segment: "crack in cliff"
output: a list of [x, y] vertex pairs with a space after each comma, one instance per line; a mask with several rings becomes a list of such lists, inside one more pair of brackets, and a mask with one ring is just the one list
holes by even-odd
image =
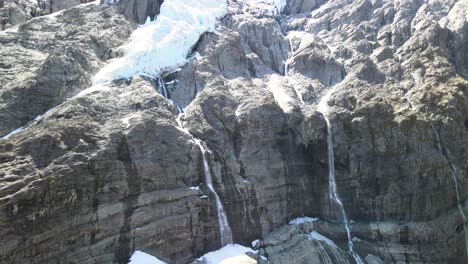
[[193, 219], [190, 208], [190, 204], [187, 198], [188, 197], [184, 197], [186, 205], [186, 207], [189, 217], [189, 225], [190, 231], [192, 238], [192, 242], [191, 251], [193, 256], [197, 255], [196, 254], [196, 245], [195, 241], [196, 235], [194, 232], [193, 227]]
[[[134, 251], [135, 245], [134, 236], [131, 238], [131, 219], [135, 210], [138, 208], [138, 199], [141, 192], [140, 181], [137, 169], [132, 158], [126, 136], [122, 136], [120, 143], [117, 150], [117, 159], [123, 163], [127, 177], [126, 178], [128, 189], [128, 193], [122, 200], [124, 207], [124, 216], [123, 223], [120, 229], [120, 233], [114, 253], [114, 262], [120, 264], [128, 264], [131, 255]], [[133, 241], [133, 245], [131, 245], [132, 239]]]

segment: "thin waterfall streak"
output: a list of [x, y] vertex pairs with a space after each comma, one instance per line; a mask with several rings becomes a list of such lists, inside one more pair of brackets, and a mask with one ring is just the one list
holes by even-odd
[[159, 89], [157, 90], [161, 90], [159, 92], [167, 99], [169, 99], [168, 96], [167, 88], [165, 83], [163, 79], [164, 78], [158, 78], [158, 83]]
[[326, 122], [327, 130], [328, 161], [329, 175], [329, 186], [330, 208], [333, 208], [332, 203], [338, 205], [342, 218], [347, 235], [348, 241], [348, 246], [349, 250], [357, 264], [363, 264], [363, 262], [359, 256], [354, 250], [354, 244], [352, 238], [349, 222], [344, 206], [338, 194], [337, 189], [335, 173], [334, 156], [334, 152], [333, 131], [331, 123], [327, 115], [328, 113], [328, 101], [331, 96], [333, 89], [331, 89], [321, 100], [318, 105], [317, 109], [323, 116]]
[[[458, 209], [463, 221], [463, 225], [465, 240], [465, 247], [467, 255], [468, 255], [468, 230], [466, 225], [467, 223], [467, 218], [463, 208], [461, 204], [462, 199], [461, 198], [459, 186], [458, 179], [455, 169], [453, 165], [449, 159], [444, 153], [444, 150], [442, 145], [440, 136], [439, 134], [432, 123], [433, 122], [429, 122], [429, 123], [434, 134], [436, 138], [437, 147], [440, 154], [447, 160], [449, 168], [454, 184], [455, 191], [457, 200], [457, 205]], [[412, 102], [407, 94], [405, 94], [405, 97], [409, 104], [412, 109], [414, 109], [414, 107], [413, 102]]]
[[209, 152], [203, 145], [200, 139], [195, 138], [190, 132], [190, 131], [183, 126], [182, 118], [185, 113], [181, 112], [176, 119], [179, 129], [190, 136], [195, 144], [198, 146], [202, 154], [204, 170], [205, 178], [206, 183], [208, 188], [215, 198], [219, 229], [221, 244], [223, 246], [233, 243], [232, 231], [229, 225], [226, 212], [220, 198], [213, 185], [213, 181], [211, 171], [208, 160], [207, 156]]
[[177, 109], [179, 113], [180, 114], [184, 113], [183, 109], [177, 104], [176, 105]]
[[458, 179], [455, 168], [448, 158], [444, 153], [443, 147], [442, 146], [441, 139], [439, 134], [432, 123], [430, 123], [433, 132], [436, 137], [436, 141], [438, 149], [442, 156], [444, 156], [448, 163], [449, 168], [454, 184], [455, 191], [457, 200], [457, 205], [458, 209], [463, 221], [463, 225], [465, 240], [465, 247], [467, 255], [468, 255], [468, 232], [466, 224], [467, 224], [467, 218], [463, 208], [461, 204], [462, 202], [459, 186]]
[[[294, 47], [291, 38], [287, 38], [288, 40], [289, 45], [290, 49], [290, 54], [291, 54], [287, 60], [285, 62], [284, 69], [284, 73], [285, 77], [288, 77], [289, 75], [289, 64], [292, 62], [295, 55], [294, 52]], [[304, 105], [305, 103], [303, 99], [302, 94], [300, 94], [295, 85], [292, 85], [293, 88], [296, 94], [296, 95], [301, 103], [302, 104]]]
[[219, 227], [220, 231], [221, 242], [222, 246], [233, 243], [232, 234], [227, 218], [227, 216], [220, 198], [213, 186], [211, 171], [208, 163], [207, 156], [207, 150], [203, 146], [200, 140], [196, 139], [195, 138], [195, 142], [199, 147], [202, 153], [204, 168], [206, 184], [215, 197], [217, 210], [218, 220]]
[[287, 76], [289, 75], [289, 65], [292, 60], [294, 56], [294, 53], [293, 46], [292, 42], [290, 38], [287, 38], [288, 40], [290, 50], [290, 54], [292, 54], [286, 59], [284, 67], [284, 75]]

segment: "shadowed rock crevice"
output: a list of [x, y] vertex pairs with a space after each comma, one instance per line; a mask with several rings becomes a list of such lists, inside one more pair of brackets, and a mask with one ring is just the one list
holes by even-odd
[[164, 0], [121, 0], [117, 3], [117, 7], [121, 13], [127, 17], [128, 19], [140, 24], [144, 24], [147, 19], [151, 21], [155, 20], [157, 16], [160, 12], [160, 7]]
[[125, 169], [128, 192], [123, 200], [124, 210], [123, 223], [120, 229], [120, 234], [117, 243], [114, 255], [114, 262], [120, 264], [125, 264], [129, 262], [131, 254], [135, 251], [134, 235], [131, 227], [133, 214], [138, 207], [138, 199], [141, 193], [141, 186], [140, 188], [141, 181], [136, 167], [133, 161], [127, 140], [127, 136], [123, 136], [118, 146], [117, 153], [117, 160], [121, 161]]

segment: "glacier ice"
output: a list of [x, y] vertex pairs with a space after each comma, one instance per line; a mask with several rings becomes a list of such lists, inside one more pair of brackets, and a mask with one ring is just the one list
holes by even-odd
[[94, 78], [94, 83], [97, 84], [109, 82], [113, 80], [128, 78], [139, 75], [155, 78], [160, 77], [165, 73], [171, 72], [185, 64], [191, 49], [197, 42], [203, 33], [215, 31], [216, 21], [227, 13], [227, 0], [167, 0], [161, 6], [161, 10], [160, 14], [155, 21], [149, 21], [135, 30], [127, 44], [123, 47], [125, 56], [113, 60], [101, 70]]

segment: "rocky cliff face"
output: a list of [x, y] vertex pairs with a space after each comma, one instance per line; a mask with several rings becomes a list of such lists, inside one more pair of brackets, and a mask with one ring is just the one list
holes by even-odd
[[118, 1], [117, 5], [120, 12], [124, 14], [127, 18], [141, 24], [146, 23], [144, 22], [149, 18], [152, 22], [160, 12], [160, 7], [164, 0], [122, 0]]
[[[265, 256], [272, 263], [354, 263], [342, 217], [330, 198], [327, 134], [332, 131], [337, 190], [349, 219], [354, 249], [364, 263], [468, 263], [465, 198], [468, 194], [467, 162], [468, 158], [468, 68], [467, 64], [468, 4], [465, 0], [359, 0], [288, 0], [280, 11], [260, 1], [228, 1], [227, 15], [220, 20], [216, 33], [205, 33], [193, 48], [188, 61], [182, 68], [159, 79], [138, 76], [92, 87], [91, 77], [110, 59], [123, 55], [121, 47], [139, 23], [156, 18], [162, 1], [121, 1], [115, 6], [91, 4], [77, 6], [54, 15], [36, 18], [0, 33], [0, 121], [0, 158], [0, 263], [127, 263], [134, 250], [142, 250], [170, 263], [186, 263], [221, 246], [216, 200], [206, 184], [203, 156], [194, 139], [200, 139], [209, 151], [208, 160], [215, 188], [221, 199], [236, 243], [248, 245], [256, 238], [257, 261], [263, 264]], [[329, 105], [330, 132], [318, 102]], [[297, 224], [287, 224], [301, 215], [319, 218]], [[159, 93], [165, 84], [167, 99]], [[179, 117], [178, 107], [185, 109]]]
[[92, 2], [91, 0], [44, 0], [0, 0], [0, 30], [4, 30], [16, 25], [21, 24], [33, 18], [54, 13], [83, 3]]
[[115, 56], [115, 48], [122, 44], [134, 29], [134, 25], [127, 21], [112, 8], [92, 4], [80, 7], [72, 8], [60, 13], [36, 18], [13, 28], [0, 33], [0, 38], [2, 62], [0, 66], [2, 87], [0, 94], [2, 100], [0, 104], [0, 117], [3, 121], [0, 125], [0, 135], [4, 135], [16, 128], [24, 125], [83, 89], [91, 86], [91, 79], [105, 60]]

